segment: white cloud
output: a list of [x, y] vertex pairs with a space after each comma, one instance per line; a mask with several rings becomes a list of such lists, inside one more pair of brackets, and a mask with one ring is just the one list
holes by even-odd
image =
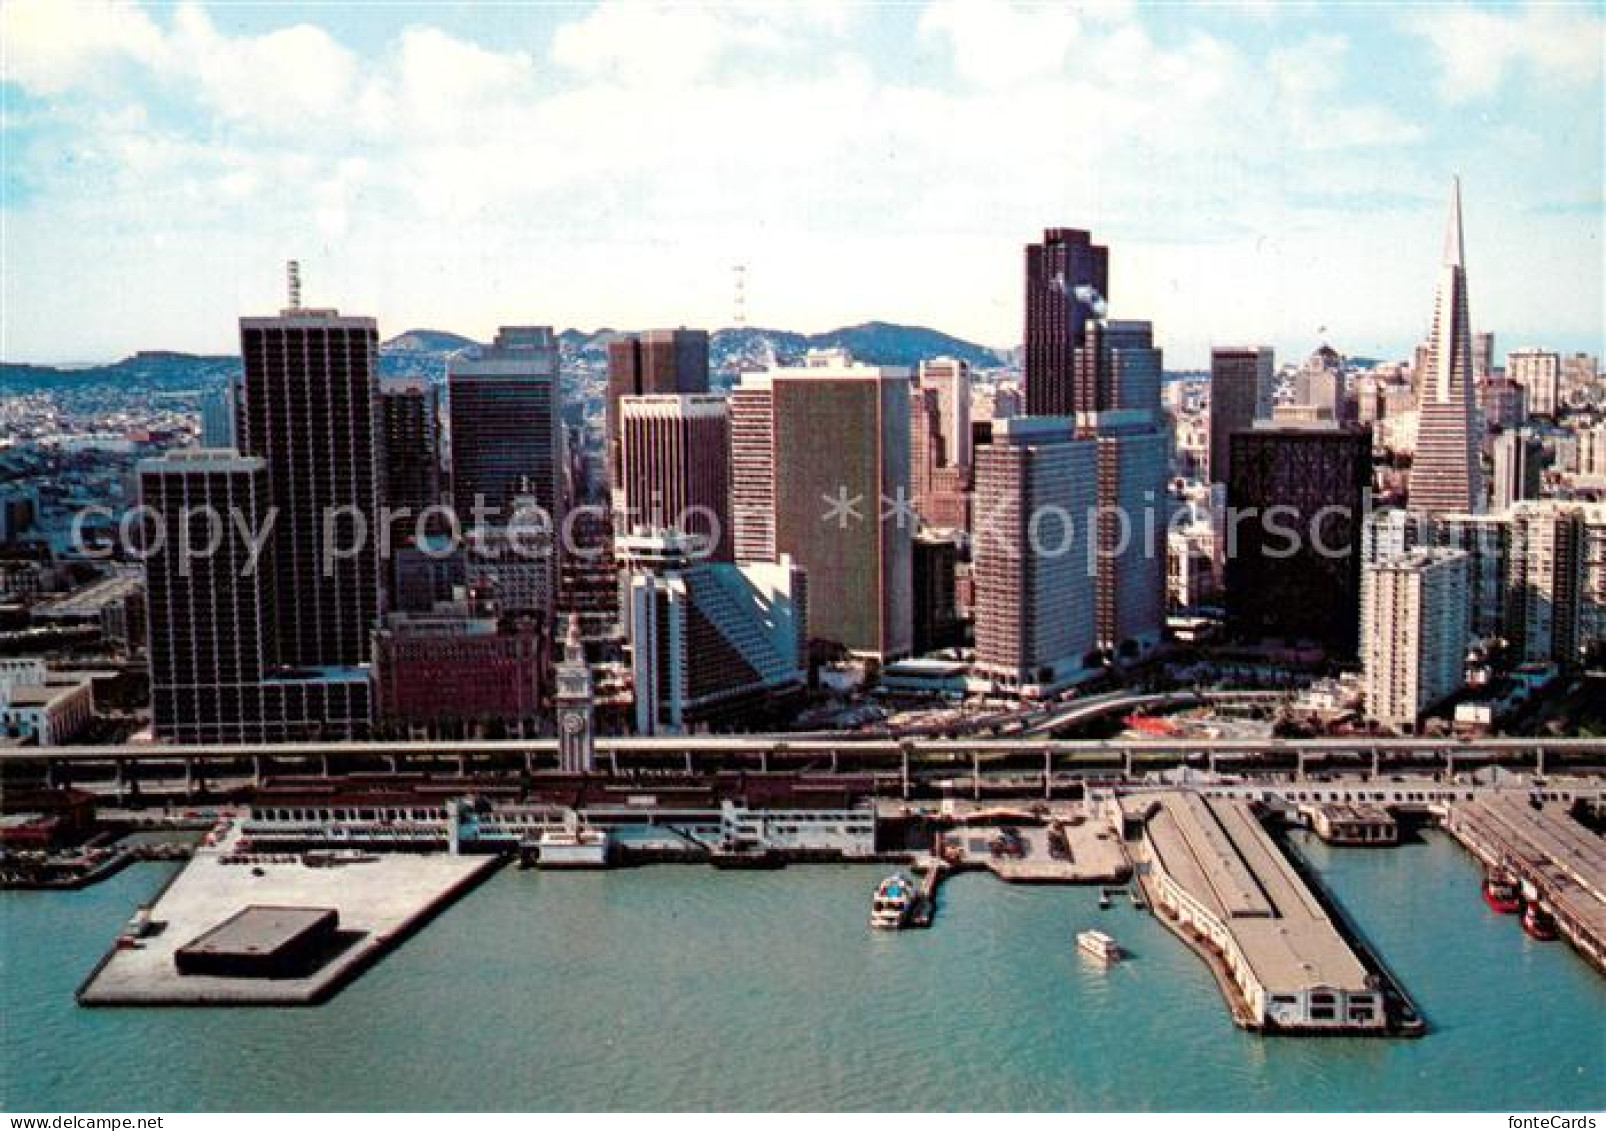
[[[1250, 338], [1258, 310], [1302, 328], [1333, 278], [1361, 278], [1364, 256], [1392, 256], [1425, 181], [1437, 199], [1438, 173], [1413, 160], [1424, 129], [1353, 81], [1348, 40], [1333, 32], [1283, 44], [1191, 32], [1120, 5], [1008, 9], [942, 2], [904, 21], [921, 65], [904, 69], [866, 34], [888, 12], [831, 5], [780, 9], [605, 4], [561, 19], [549, 41], [491, 46], [416, 22], [362, 55], [311, 23], [259, 35], [231, 34], [193, 5], [155, 16], [118, 7], [111, 30], [64, 28], [48, 9], [20, 0], [3, 8], [11, 78], [36, 99], [18, 132], [49, 138], [19, 147], [15, 174], [33, 190], [11, 229], [4, 294], [12, 312], [6, 346], [49, 339], [69, 298], [107, 313], [95, 328], [133, 345], [226, 346], [235, 314], [277, 303], [278, 259], [301, 256], [319, 300], [378, 313], [390, 327], [422, 321], [482, 334], [502, 318], [587, 324], [720, 323], [729, 316], [731, 262], [752, 263], [753, 319], [817, 329], [869, 317], [909, 318], [1003, 345], [1019, 334], [1019, 245], [1047, 224], [1089, 226], [1119, 248], [1112, 288], [1117, 310], [1152, 319], [1184, 356], [1223, 328]], [[1391, 277], [1355, 290], [1321, 321], [1414, 320], [1428, 300]], [[1353, 203], [1382, 185], [1395, 194], [1376, 223], [1390, 243], [1355, 237]], [[160, 287], [172, 300], [117, 321], [127, 296]], [[1424, 274], [1432, 267], [1438, 220], [1425, 220]]]
[[69, 3], [58, 0], [9, 0], [0, 7], [0, 41], [4, 41], [5, 78], [44, 95], [56, 94], [76, 86], [109, 80], [106, 69], [128, 62], [152, 65], [162, 62], [164, 44], [160, 30], [144, 12], [126, 3]]
[[1506, 11], [1434, 5], [1414, 12], [1403, 21], [1406, 30], [1429, 41], [1439, 68], [1439, 91], [1448, 101], [1459, 102], [1494, 96], [1517, 71], [1538, 84], [1549, 86], [1598, 84], [1602, 71], [1606, 25], [1595, 6], [1532, 2], [1517, 11]]

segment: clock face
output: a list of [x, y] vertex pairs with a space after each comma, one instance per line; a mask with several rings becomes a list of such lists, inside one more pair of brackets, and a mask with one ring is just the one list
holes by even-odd
[[562, 726], [565, 731], [571, 734], [576, 734], [583, 730], [585, 725], [585, 721], [582, 715], [570, 713], [565, 715], [562, 721]]

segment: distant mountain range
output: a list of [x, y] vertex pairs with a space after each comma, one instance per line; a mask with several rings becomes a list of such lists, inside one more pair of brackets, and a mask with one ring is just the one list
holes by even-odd
[[[710, 337], [710, 364], [717, 374], [797, 362], [811, 348], [846, 347], [856, 359], [873, 364], [913, 366], [925, 357], [952, 356], [984, 369], [1003, 364], [1008, 354], [928, 328], [881, 322], [870, 322], [817, 334], [749, 327], [716, 330]], [[110, 364], [54, 367], [21, 363], [0, 363], [0, 392], [18, 394], [68, 387], [79, 390], [103, 387], [136, 388], [156, 393], [203, 389], [221, 383], [241, 369], [237, 355], [199, 355], [169, 351], [144, 351]], [[447, 356], [479, 345], [468, 337], [440, 330], [422, 328], [408, 330], [380, 344], [379, 367], [383, 376], [442, 377]], [[570, 328], [558, 335], [565, 357], [598, 364], [605, 364], [607, 344], [622, 332], [606, 328], [588, 332]]]

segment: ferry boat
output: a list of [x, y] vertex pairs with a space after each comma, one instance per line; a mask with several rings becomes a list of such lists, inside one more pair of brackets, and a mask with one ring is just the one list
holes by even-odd
[[577, 826], [546, 830], [537, 841], [537, 865], [543, 869], [561, 868], [574, 869], [607, 867], [611, 839], [606, 831]]
[[1122, 948], [1112, 937], [1103, 932], [1095, 930], [1085, 930], [1076, 935], [1078, 948], [1085, 953], [1104, 962], [1118, 962], [1123, 956]]
[[1517, 883], [1509, 873], [1501, 869], [1494, 869], [1486, 875], [1483, 885], [1483, 898], [1490, 908], [1502, 914], [1514, 914], [1522, 910], [1522, 899]]
[[873, 897], [869, 924], [874, 928], [892, 930], [901, 929], [909, 924], [915, 909], [918, 895], [914, 881], [902, 874], [895, 874], [884, 879], [878, 886]]
[[1531, 937], [1539, 941], [1550, 941], [1559, 937], [1553, 916], [1536, 902], [1529, 902], [1525, 910], [1521, 922], [1524, 931]]

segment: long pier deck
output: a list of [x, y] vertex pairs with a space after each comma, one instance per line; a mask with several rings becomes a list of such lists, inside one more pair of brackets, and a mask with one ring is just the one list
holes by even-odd
[[1444, 827], [1487, 866], [1507, 869], [1538, 890], [1541, 905], [1553, 914], [1561, 934], [1599, 971], [1606, 974], [1606, 839], [1588, 830], [1554, 802], [1535, 808], [1525, 796], [1490, 794], [1449, 807]]
[[1384, 978], [1368, 969], [1322, 904], [1262, 825], [1250, 802], [1229, 798], [1208, 798], [1190, 790], [1147, 795], [1134, 814], [1144, 821], [1140, 875], [1162, 922], [1211, 963], [1236, 1021], [1243, 1027], [1284, 1032], [1345, 1032], [1385, 1035], [1392, 1031]]

